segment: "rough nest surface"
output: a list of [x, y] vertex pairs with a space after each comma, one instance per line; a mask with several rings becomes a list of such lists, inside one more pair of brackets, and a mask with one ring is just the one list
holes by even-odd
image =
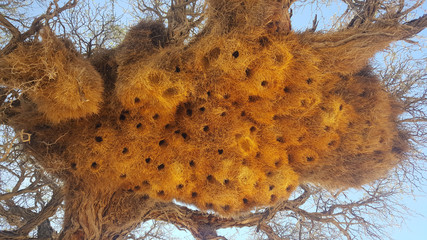
[[[208, 23], [206, 31], [185, 47], [167, 46], [164, 27], [158, 23], [143, 22], [132, 29], [121, 46], [112, 51], [100, 52], [88, 60], [79, 55], [64, 42], [46, 30], [42, 41], [24, 44], [0, 60], [2, 83], [15, 87], [25, 84], [31, 87], [28, 91], [24, 91], [8, 123], [32, 134], [28, 149], [39, 156], [38, 160], [45, 168], [66, 181], [70, 193], [77, 186], [84, 186], [85, 191], [112, 193], [122, 189], [141, 195], [142, 199], [169, 201], [173, 199], [195, 205], [202, 210], [211, 209], [223, 215], [231, 215], [260, 206], [268, 206], [287, 198], [301, 182], [310, 182], [332, 188], [359, 186], [383, 175], [397, 163], [407, 146], [395, 122], [399, 113], [397, 105], [368, 69], [359, 67], [366, 64], [366, 58], [346, 67], [338, 61], [332, 61], [344, 50], [336, 48], [336, 53], [318, 50], [306, 42], [317, 37], [290, 32], [281, 34], [265, 22], [265, 15], [243, 24], [220, 21]], [[259, 3], [254, 10], [270, 16]], [[242, 17], [237, 6], [232, 14]], [[212, 6], [210, 15], [218, 14]], [[224, 30], [224, 24], [234, 30]]]

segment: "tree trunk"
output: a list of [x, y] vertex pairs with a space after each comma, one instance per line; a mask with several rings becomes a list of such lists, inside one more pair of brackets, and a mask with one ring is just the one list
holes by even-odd
[[138, 194], [132, 191], [119, 190], [112, 193], [101, 189], [93, 190], [85, 189], [82, 185], [75, 187], [67, 191], [65, 206], [65, 211], [63, 231], [61, 233], [59, 239], [89, 240], [90, 239], [123, 239], [144, 220], [143, 217], [151, 208], [152, 202], [146, 195]]

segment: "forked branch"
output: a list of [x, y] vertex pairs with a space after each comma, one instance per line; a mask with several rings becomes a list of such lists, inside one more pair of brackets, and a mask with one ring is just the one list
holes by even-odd
[[41, 15], [33, 20], [31, 25], [28, 30], [23, 33], [20, 32], [17, 27], [12, 24], [4, 15], [0, 14], [0, 24], [2, 25], [10, 31], [12, 35], [12, 37], [8, 44], [0, 51], [0, 55], [5, 55], [9, 53], [15, 49], [19, 43], [23, 42], [29, 38], [33, 36], [39, 32], [43, 26], [43, 21], [45, 26], [49, 20], [57, 16], [62, 12], [68, 9], [72, 8], [76, 6], [79, 0], [68, 0], [61, 8], [58, 4], [58, 0], [54, 0], [50, 4], [45, 13]]

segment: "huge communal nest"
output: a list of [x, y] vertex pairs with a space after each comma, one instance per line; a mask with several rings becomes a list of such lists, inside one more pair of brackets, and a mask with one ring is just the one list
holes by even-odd
[[43, 30], [40, 41], [20, 44], [14, 51], [0, 59], [1, 83], [9, 87], [23, 89], [18, 104], [13, 104], [6, 110], [7, 124], [32, 135], [26, 149], [37, 156], [38, 163], [66, 183], [66, 216], [64, 238], [109, 238], [138, 223], [149, 206], [174, 199], [197, 206], [200, 210], [212, 210], [223, 216], [236, 216], [257, 207], [270, 206], [287, 199], [300, 183], [311, 182], [331, 189], [357, 187], [383, 176], [402, 159], [407, 148], [407, 140], [396, 122], [401, 109], [397, 101], [387, 93], [367, 65], [369, 58], [395, 40], [410, 36], [420, 30], [409, 24], [403, 25], [386, 22], [325, 34], [291, 32], [288, 14], [280, 10], [289, 4], [278, 1], [235, 0], [231, 1], [211, 0], [206, 28], [187, 46], [168, 45], [165, 27], [157, 22], [142, 22], [130, 30], [122, 44], [117, 49], [96, 54], [89, 60], [77, 54], [66, 40], [58, 39], [47, 27]]

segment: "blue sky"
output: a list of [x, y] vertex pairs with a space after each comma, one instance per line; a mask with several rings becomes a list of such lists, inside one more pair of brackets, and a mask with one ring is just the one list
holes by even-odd
[[423, 192], [417, 191], [414, 194], [415, 198], [411, 197], [404, 197], [402, 200], [408, 208], [414, 210], [414, 215], [408, 217], [406, 221], [400, 229], [391, 229], [392, 237], [398, 240], [402, 239], [403, 240], [414, 240], [425, 239], [427, 235], [427, 217], [426, 219], [427, 213], [427, 198], [425, 193], [427, 190], [426, 186], [423, 186]]

